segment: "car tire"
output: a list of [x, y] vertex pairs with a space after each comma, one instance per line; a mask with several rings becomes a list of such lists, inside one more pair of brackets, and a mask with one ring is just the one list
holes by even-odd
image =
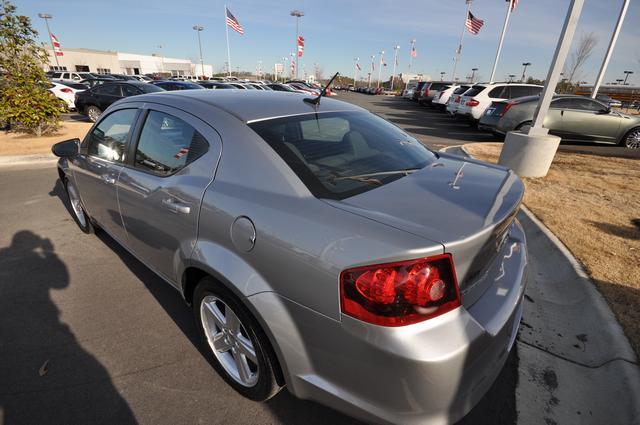
[[517, 131], [521, 131], [525, 132], [529, 130], [531, 128], [532, 124], [532, 122], [531, 121], [527, 121], [518, 125], [515, 129]]
[[90, 121], [95, 123], [98, 119], [102, 112], [97, 106], [92, 105], [88, 106], [85, 108], [86, 114]]
[[95, 232], [95, 228], [90, 217], [83, 206], [77, 189], [73, 183], [66, 177], [63, 182], [71, 210], [73, 219], [82, 231], [87, 234], [93, 233]]
[[627, 132], [620, 142], [621, 146], [631, 149], [640, 149], [640, 127], [636, 127]]
[[[198, 331], [210, 356], [213, 366], [221, 377], [240, 394], [249, 399], [256, 401], [265, 401], [276, 395], [281, 389], [276, 376], [280, 370], [273, 350], [264, 332], [248, 310], [232, 292], [211, 277], [205, 277], [198, 283], [193, 296], [193, 311]], [[243, 354], [248, 352], [255, 354], [253, 356]], [[235, 319], [237, 323], [234, 329]]]

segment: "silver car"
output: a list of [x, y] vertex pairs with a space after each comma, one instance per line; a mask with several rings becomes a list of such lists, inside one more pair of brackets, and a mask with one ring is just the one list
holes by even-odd
[[359, 107], [324, 97], [318, 105], [297, 94], [279, 92], [190, 90], [125, 98], [107, 109], [81, 143], [76, 139], [54, 145], [53, 152], [60, 157], [59, 174], [66, 188], [75, 220], [84, 232], [103, 230], [174, 287], [193, 308], [194, 318], [217, 371], [236, 391], [253, 400], [267, 400], [285, 386], [297, 397], [316, 400], [355, 417], [376, 423], [445, 424], [462, 418], [486, 392], [502, 368], [515, 339], [521, 315], [527, 259], [524, 234], [515, 217], [523, 195], [523, 185], [517, 175], [501, 167], [430, 151], [404, 131]]

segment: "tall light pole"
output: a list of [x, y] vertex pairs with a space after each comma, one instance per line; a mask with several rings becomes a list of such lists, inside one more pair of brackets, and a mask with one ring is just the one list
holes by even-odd
[[296, 19], [296, 32], [295, 47], [294, 51], [296, 52], [296, 58], [295, 63], [296, 67], [295, 72], [295, 77], [297, 80], [298, 76], [298, 59], [299, 57], [297, 53], [298, 52], [298, 48], [299, 26], [299, 18], [303, 16], [304, 16], [304, 12], [298, 10], [294, 10], [290, 12], [290, 15], [295, 17]]
[[521, 64], [524, 66], [523, 71], [521, 79], [521, 82], [524, 82], [525, 80], [525, 76], [527, 67], [533, 64], [529, 63], [531, 62], [526, 62]]
[[380, 54], [380, 58], [377, 83], [377, 88], [381, 87], [380, 86], [381, 74], [381, 70], [384, 62], [384, 51], [381, 51]]
[[627, 80], [629, 76], [630, 75], [634, 73], [633, 71], [629, 71], [625, 70], [624, 73], [626, 74], [624, 80], [623, 85], [627, 85]]
[[164, 73], [164, 56], [162, 52], [163, 46], [164, 45], [159, 45], [157, 46], [160, 51], [161, 63], [161, 72]]
[[514, 78], [517, 76], [513, 74], [509, 74], [509, 82], [513, 82]]
[[602, 63], [591, 94], [591, 98], [596, 98], [599, 88], [604, 78], [605, 73], [619, 34], [629, 5], [629, 0], [624, 0], [614, 31], [612, 34], [608, 48]]
[[621, 79], [616, 79], [617, 84], [620, 85], [621, 85], [621, 83], [625, 80]]
[[200, 57], [201, 67], [201, 71], [203, 78], [205, 74], [204, 69], [204, 65], [202, 52], [201, 41], [200, 32], [203, 31], [204, 27], [199, 25], [194, 25], [193, 28], [197, 33]]
[[478, 68], [472, 68], [471, 83], [473, 84], [475, 76], [476, 71], [478, 71]]
[[392, 76], [390, 88], [391, 91], [393, 91], [396, 68], [398, 52], [400, 46], [396, 44], [394, 47], [395, 54], [394, 55], [394, 60]]
[[359, 57], [355, 57], [357, 58], [354, 58], [354, 89], [356, 86], [357, 73], [358, 69]]
[[445, 71], [441, 71], [440, 73], [441, 77], [441, 80], [439, 81], [443, 81], [444, 77], [444, 76], [446, 73]]
[[55, 59], [56, 65], [58, 68], [60, 67], [57, 55], [56, 54], [55, 49], [51, 35], [51, 33], [50, 28], [47, 20], [52, 19], [52, 15], [47, 13], [38, 13], [39, 17], [45, 20], [45, 22], [47, 29], [52, 49], [52, 53]]

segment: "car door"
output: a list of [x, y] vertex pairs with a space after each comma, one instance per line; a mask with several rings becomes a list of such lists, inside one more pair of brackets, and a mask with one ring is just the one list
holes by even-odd
[[124, 230], [117, 202], [117, 181], [128, 152], [128, 145], [139, 110], [133, 106], [113, 111], [101, 118], [87, 135], [82, 143], [80, 154], [72, 162], [73, 175], [84, 206], [90, 216], [106, 231], [122, 243], [125, 239]]
[[179, 281], [180, 265], [189, 259], [197, 236], [197, 228], [200, 203], [206, 188], [213, 179], [221, 151], [221, 140], [216, 131], [199, 119], [183, 111], [166, 106], [148, 104], [138, 131], [137, 143], [131, 145], [128, 163], [121, 173], [118, 188], [118, 198], [124, 225], [128, 236], [128, 244], [133, 254], [173, 284]]
[[611, 112], [607, 106], [601, 103], [585, 97], [575, 97], [565, 99], [564, 106], [561, 111], [562, 115], [562, 131], [567, 139], [586, 141], [599, 141], [616, 143], [620, 122], [620, 117], [616, 112]]

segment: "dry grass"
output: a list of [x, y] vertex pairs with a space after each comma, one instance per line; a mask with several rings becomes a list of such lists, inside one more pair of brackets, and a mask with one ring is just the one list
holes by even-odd
[[[541, 179], [524, 179], [526, 187], [525, 204], [560, 239], [584, 266], [609, 304], [622, 325], [636, 352], [640, 352], [640, 160], [613, 158], [558, 152], [548, 175]], [[497, 162], [502, 144], [470, 144], [465, 147], [476, 158], [490, 162]]]
[[92, 124], [84, 122], [64, 122], [61, 127], [54, 135], [38, 137], [32, 135], [9, 132], [0, 132], [0, 156], [17, 155], [43, 154], [51, 152], [51, 146], [57, 142], [73, 138], [78, 138], [83, 139]]

